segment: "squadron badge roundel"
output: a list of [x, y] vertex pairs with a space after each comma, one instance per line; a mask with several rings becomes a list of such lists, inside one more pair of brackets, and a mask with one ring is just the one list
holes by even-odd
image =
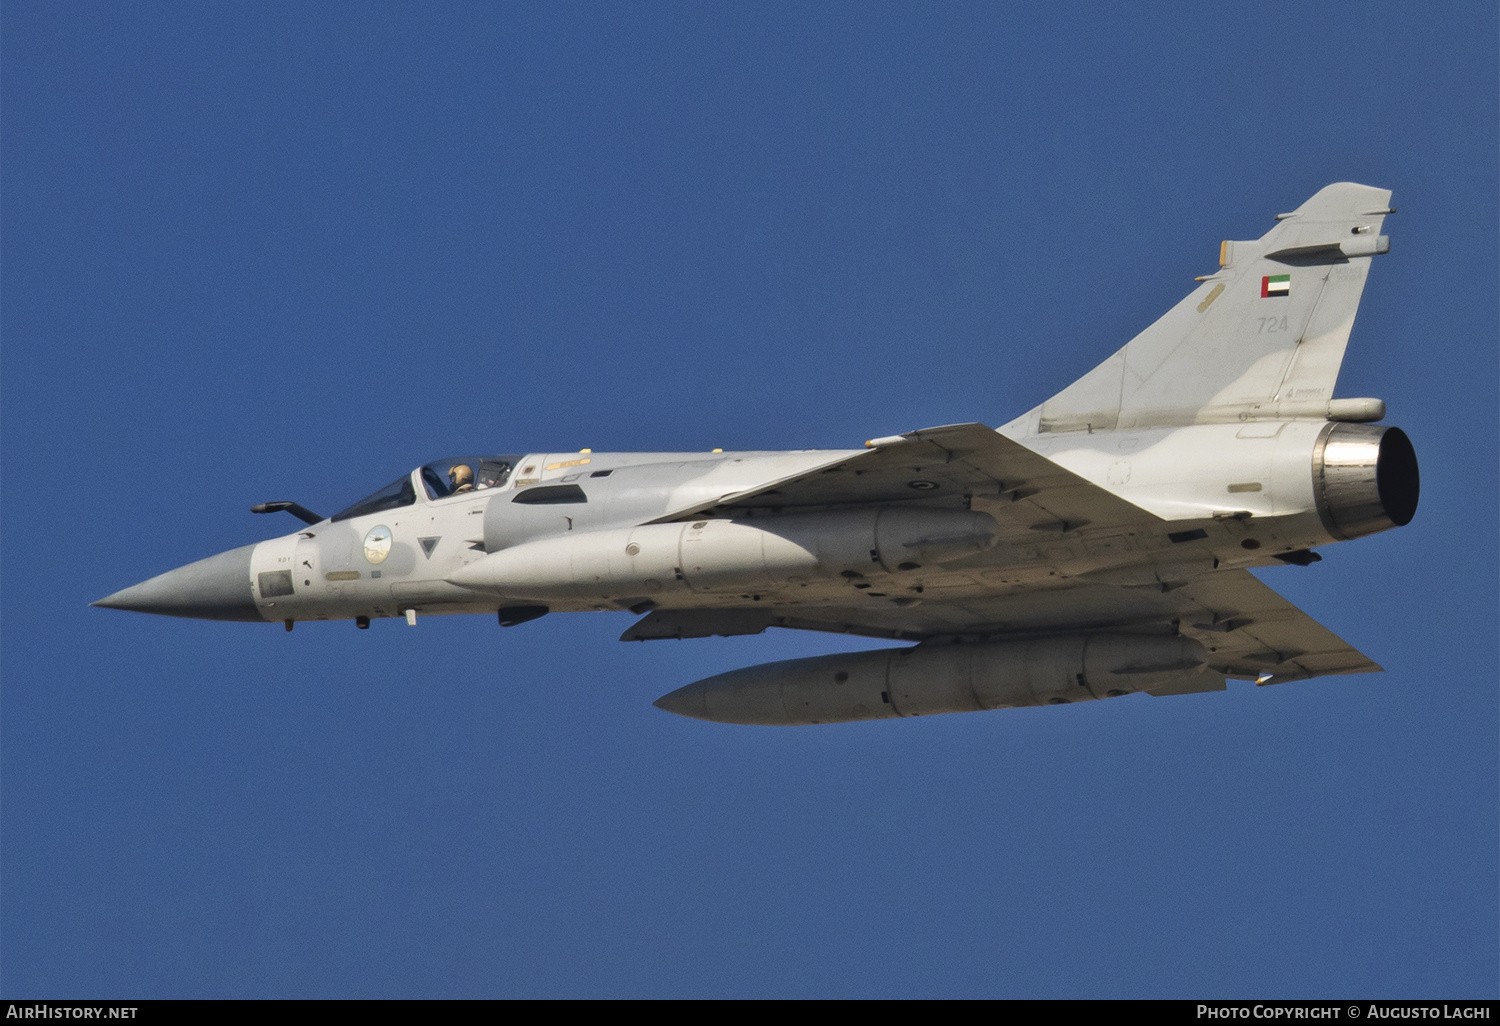
[[392, 543], [392, 534], [389, 528], [383, 525], [377, 525], [366, 534], [363, 544], [363, 549], [365, 557], [370, 564], [381, 564], [389, 555]]

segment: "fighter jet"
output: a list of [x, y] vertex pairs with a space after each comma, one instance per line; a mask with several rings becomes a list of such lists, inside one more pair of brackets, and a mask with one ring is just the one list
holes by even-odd
[[1378, 672], [1380, 667], [1252, 576], [1250, 568], [1317, 563], [1315, 548], [1408, 524], [1416, 511], [1420, 480], [1413, 446], [1401, 429], [1379, 425], [1386, 407], [1378, 398], [1334, 398], [1334, 386], [1373, 257], [1387, 252], [1390, 191], [1343, 182], [1322, 189], [1255, 241], [1223, 241], [1218, 266], [1186, 298], [1076, 383], [998, 429], [970, 422], [893, 434], [847, 450], [642, 453], [569, 452], [462, 456], [425, 463], [329, 518], [287, 500], [254, 506], [253, 513], [290, 512], [304, 529], [189, 564], [109, 596], [94, 605], [176, 616], [269, 623], [348, 620], [365, 629], [374, 619], [482, 612], [511, 627], [550, 613], [625, 609], [642, 616], [621, 638], [636, 641], [758, 634], [770, 626], [887, 638], [905, 645], [752, 666], [694, 682], [658, 699], [656, 706], [688, 717], [742, 724], [808, 724], [1080, 702], [1144, 692], [1157, 696], [1224, 690], [1228, 678], [1270, 685], [1324, 675]]

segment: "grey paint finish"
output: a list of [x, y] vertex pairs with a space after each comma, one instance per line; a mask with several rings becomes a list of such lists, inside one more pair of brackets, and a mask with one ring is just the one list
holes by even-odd
[[[1257, 240], [1223, 242], [1219, 271], [1203, 277], [1193, 292], [1100, 365], [1037, 408], [1001, 429], [1010, 436], [1240, 420], [1260, 415], [1258, 405], [1325, 404], [1330, 400], [1373, 256], [1390, 248], [1379, 234], [1389, 207], [1391, 191], [1350, 183], [1335, 183], [1322, 189]], [[1367, 239], [1369, 246], [1344, 246]]]
[[918, 642], [914, 648], [736, 671], [679, 691], [657, 703], [672, 712], [734, 722], [813, 722], [1068, 702], [1138, 691], [1172, 695], [1223, 687], [1226, 677], [1271, 684], [1323, 675], [1377, 672], [1375, 663], [1254, 578], [1248, 568], [1314, 562], [1311, 548], [1406, 524], [1414, 515], [1420, 483], [1412, 445], [1398, 429], [1357, 425], [1384, 417], [1381, 400], [1334, 398], [1333, 389], [1372, 257], [1386, 252], [1387, 191], [1342, 182], [1323, 189], [1257, 241], [1224, 243], [1220, 271], [1090, 374], [1002, 429], [964, 422], [872, 439], [863, 449], [700, 453], [534, 453], [515, 457], [512, 478], [477, 476], [462, 490], [432, 483], [445, 461], [416, 469], [339, 519], [182, 567], [95, 604], [206, 619], [370, 621], [478, 612], [512, 625], [544, 613], [624, 609], [646, 614], [622, 641], [756, 634], [771, 626]]
[[660, 698], [655, 704], [666, 711], [693, 718], [749, 725], [789, 726], [1071, 703], [1159, 690], [1179, 694], [1225, 689], [1223, 675], [1205, 667], [1210, 657], [1201, 644], [1188, 638], [1099, 634], [969, 646], [923, 646], [798, 659], [752, 667], [701, 680]]
[[[747, 492], [758, 493], [783, 478], [798, 479], [811, 468], [862, 454], [862, 450], [805, 452], [733, 452], [715, 455], [671, 453], [595, 453], [573, 483], [586, 495], [586, 501], [560, 504], [526, 502], [521, 497], [530, 489], [556, 487], [551, 481], [501, 493], [489, 501], [482, 523], [485, 549], [492, 552], [525, 542], [556, 535], [637, 525], [659, 519], [671, 519], [700, 507], [710, 507], [724, 499]], [[606, 470], [609, 476], [592, 476]]]
[[91, 604], [101, 607], [192, 618], [234, 621], [265, 622], [255, 604], [250, 573], [251, 558], [256, 546], [252, 544], [235, 549], [183, 566], [111, 595]]

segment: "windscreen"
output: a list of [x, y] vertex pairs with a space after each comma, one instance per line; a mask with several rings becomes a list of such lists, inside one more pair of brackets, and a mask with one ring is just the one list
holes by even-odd
[[409, 473], [385, 487], [331, 517], [332, 523], [363, 515], [412, 505], [416, 500]]

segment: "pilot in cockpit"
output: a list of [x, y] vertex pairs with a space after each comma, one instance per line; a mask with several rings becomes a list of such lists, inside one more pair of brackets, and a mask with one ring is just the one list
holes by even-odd
[[459, 494], [474, 491], [473, 470], [466, 464], [456, 464], [448, 469], [448, 477], [452, 487], [449, 494]]

